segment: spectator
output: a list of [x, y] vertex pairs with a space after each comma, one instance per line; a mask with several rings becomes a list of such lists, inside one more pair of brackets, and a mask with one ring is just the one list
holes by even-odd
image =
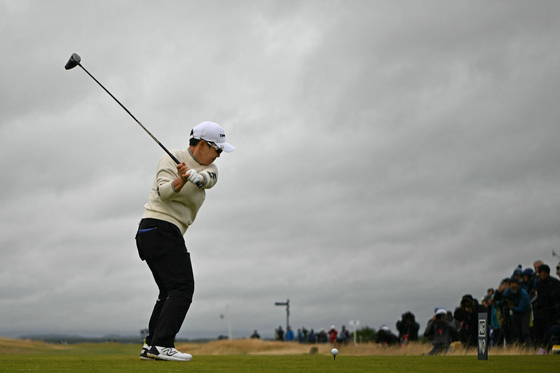
[[276, 330], [276, 340], [279, 341], [283, 341], [284, 339], [284, 331], [280, 325]]
[[336, 342], [336, 338], [338, 333], [338, 331], [336, 330], [334, 325], [332, 325], [328, 332], [329, 338], [330, 343], [334, 344]]
[[488, 295], [487, 295], [482, 298], [481, 304], [488, 309], [489, 312], [490, 310], [490, 309], [492, 297]]
[[[505, 304], [504, 299], [499, 299], [499, 297], [494, 297], [494, 306], [498, 308], [500, 325], [501, 326], [502, 338], [504, 344], [511, 342], [510, 334], [511, 324], [511, 319], [509, 310], [505, 310]], [[509, 286], [510, 278], [504, 278], [499, 285], [499, 289], [503, 289], [504, 292]]]
[[375, 341], [376, 343], [380, 343], [384, 346], [386, 347], [387, 346], [399, 344], [399, 340], [397, 336], [391, 332], [388, 326], [384, 324], [385, 325], [382, 325], [378, 331], [375, 336]]
[[509, 288], [509, 284], [510, 280], [509, 278], [505, 278], [501, 281], [500, 285], [502, 285], [506, 288], [505, 289]]
[[542, 345], [547, 345], [549, 341], [548, 333], [551, 327], [558, 324], [560, 301], [560, 281], [554, 278], [550, 277], [550, 268], [547, 264], [542, 264], [538, 267], [540, 280], [537, 284], [537, 297], [533, 307], [535, 335], [536, 343]]
[[254, 332], [251, 336], [250, 338], [259, 339], [260, 339], [260, 335], [258, 334], [257, 330], [254, 330]]
[[415, 315], [409, 311], [401, 315], [401, 320], [396, 322], [396, 326], [399, 334], [398, 336], [401, 344], [405, 344], [409, 341], [414, 341], [418, 340], [418, 333], [420, 326], [415, 320]]
[[543, 261], [539, 260], [538, 260], [533, 263], [535, 278], [533, 286], [536, 288], [537, 283], [540, 281], [539, 272], [539, 268], [543, 263]]
[[502, 297], [505, 301], [504, 309], [507, 311], [511, 311], [511, 336], [513, 340], [524, 344], [528, 348], [531, 342], [530, 334], [531, 310], [531, 306], [528, 294], [524, 289], [520, 288], [520, 285], [517, 279], [511, 279], [507, 290], [502, 284], [496, 293], [495, 298], [499, 301]]
[[319, 332], [318, 334], [317, 332], [317, 342], [320, 343], [327, 343], [328, 339], [327, 334], [324, 329], [325, 328], [321, 328]]
[[430, 338], [434, 347], [429, 353], [429, 355], [433, 355], [448, 351], [450, 343], [456, 338], [458, 332], [454, 324], [447, 319], [447, 311], [442, 308], [436, 308], [434, 316], [430, 321], [425, 331], [424, 336]]
[[556, 267], [556, 273], [559, 278], [560, 278], [560, 261]]
[[487, 291], [487, 295], [489, 296], [493, 296], [494, 292], [494, 289], [492, 288], [488, 288]]
[[293, 331], [290, 326], [287, 326], [286, 334], [285, 337], [285, 341], [292, 342], [294, 338], [294, 334]]
[[317, 338], [316, 334], [312, 328], [309, 332], [308, 338], [308, 342], [312, 344], [316, 343], [316, 338]]
[[302, 332], [304, 340], [304, 343], [307, 343], [308, 339], [308, 330], [304, 327], [302, 327]]
[[523, 272], [523, 283], [522, 288], [525, 289], [528, 294], [530, 299], [533, 299], [535, 294], [536, 294], [536, 288], [534, 283], [535, 279], [535, 274], [532, 268], [526, 268]]
[[454, 318], [462, 323], [459, 332], [459, 339], [462, 343], [464, 347], [477, 347], [478, 331], [478, 313], [487, 312], [486, 307], [479, 305], [478, 301], [469, 294], [463, 296], [459, 307], [455, 308]]
[[549, 330], [550, 336], [550, 341], [549, 346], [558, 345], [560, 345], [560, 325], [557, 324], [550, 328], [550, 332]]
[[533, 263], [534, 269], [534, 271], [537, 275], [539, 272], [539, 266], [543, 264], [544, 264], [542, 260], [538, 260]]
[[337, 335], [337, 342], [343, 344], [347, 344], [349, 340], [349, 333], [346, 329], [344, 325], [343, 324], [341, 330]]
[[299, 343], [305, 343], [305, 337], [301, 329], [298, 329], [297, 334], [297, 338]]
[[523, 272], [522, 267], [520, 264], [514, 271], [511, 278], [517, 280], [519, 285], [523, 288]]
[[492, 305], [491, 309], [489, 309], [490, 323], [490, 346], [496, 346], [503, 345], [504, 341], [504, 334], [502, 330], [501, 315], [501, 309], [497, 305], [495, 300], [496, 296], [495, 292], [493, 297], [490, 302]]
[[[447, 320], [453, 324], [457, 330], [459, 330], [462, 323], [454, 319], [453, 314], [451, 311], [447, 311]], [[458, 340], [459, 339], [455, 339], [454, 341]]]
[[[526, 268], [523, 272], [524, 284], [530, 300], [531, 306], [535, 302], [537, 297], [536, 290], [536, 282], [535, 278], [539, 274], [535, 274], [532, 268]], [[533, 313], [531, 313], [531, 318], [530, 331], [531, 339], [533, 342], [537, 339], [535, 337], [534, 318]]]

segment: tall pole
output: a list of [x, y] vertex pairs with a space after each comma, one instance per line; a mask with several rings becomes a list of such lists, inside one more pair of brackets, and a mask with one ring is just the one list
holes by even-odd
[[231, 341], [233, 339], [232, 334], [231, 322], [229, 309], [229, 305], [227, 305], [226, 308], [226, 313], [228, 328], [228, 339]]
[[286, 302], [275, 302], [275, 305], [278, 306], [286, 306], [286, 331], [290, 324], [289, 323], [289, 314], [290, 316], [289, 307], [289, 300], [288, 298]]
[[358, 320], [350, 320], [349, 323], [350, 326], [353, 326], [354, 338], [354, 345], [357, 345], [357, 326], [360, 325], [360, 321]]
[[287, 331], [290, 324], [289, 323], [289, 318], [290, 314], [289, 307], [289, 300], [288, 298], [286, 303], [287, 305], [286, 310], [287, 316], [286, 331]]

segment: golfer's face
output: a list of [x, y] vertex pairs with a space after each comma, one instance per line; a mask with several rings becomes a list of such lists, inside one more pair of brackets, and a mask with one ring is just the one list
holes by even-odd
[[201, 148], [201, 152], [198, 158], [198, 159], [202, 164], [207, 165], [208, 165], [214, 162], [216, 158], [218, 158], [220, 155], [214, 147], [205, 142]]

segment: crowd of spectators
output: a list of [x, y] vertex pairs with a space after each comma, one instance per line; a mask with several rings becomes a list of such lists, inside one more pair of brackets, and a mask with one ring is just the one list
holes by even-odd
[[[458, 307], [452, 312], [440, 307], [436, 307], [432, 318], [428, 321], [424, 334], [420, 338], [432, 342], [433, 348], [429, 354], [436, 354], [448, 351], [452, 342], [460, 342], [466, 348], [477, 348], [478, 338], [478, 313], [486, 313], [488, 318], [490, 346], [505, 346], [514, 344], [548, 350], [554, 345], [560, 344], [560, 281], [552, 276], [550, 267], [539, 260], [533, 263], [533, 268], [523, 268], [520, 264], [510, 276], [501, 280], [497, 289], [490, 288], [480, 302], [469, 293], [462, 297]], [[383, 325], [377, 330], [375, 341], [386, 346], [399, 344], [404, 345], [411, 341], [418, 341], [420, 326], [411, 312], [406, 312], [396, 324], [398, 335], [393, 334], [387, 325]], [[556, 268], [556, 275], [560, 278], [560, 262]]]
[[[521, 343], [527, 346], [533, 345], [537, 347], [549, 348], [551, 344], [556, 344], [560, 343], [558, 334], [560, 314], [560, 281], [552, 276], [550, 267], [541, 261], [535, 261], [534, 270], [530, 268], [523, 270], [521, 266], [515, 269], [511, 277], [503, 279], [494, 294], [488, 300], [489, 312], [491, 316], [492, 340], [495, 344], [514, 342]], [[560, 262], [556, 269], [556, 273], [560, 278]]]
[[[533, 268], [523, 268], [520, 264], [510, 277], [501, 280], [497, 289], [489, 288], [480, 301], [469, 294], [463, 296], [457, 308], [452, 312], [440, 307], [435, 307], [433, 316], [428, 322], [423, 335], [419, 334], [420, 326], [412, 312], [406, 312], [396, 324], [398, 335], [394, 334], [387, 325], [382, 325], [375, 334], [374, 341], [385, 346], [396, 345], [406, 345], [409, 341], [428, 340], [434, 345], [429, 354], [435, 354], [447, 352], [452, 342], [460, 342], [465, 348], [477, 348], [478, 338], [478, 313], [486, 313], [488, 318], [487, 323], [489, 327], [489, 340], [491, 346], [505, 346], [515, 344], [549, 350], [554, 344], [560, 344], [560, 281], [552, 276], [550, 267], [539, 260], [533, 263]], [[301, 327], [295, 334], [289, 326], [285, 333], [280, 325], [275, 331], [275, 340], [284, 341], [295, 341], [301, 343], [333, 343], [347, 344], [350, 339], [350, 334], [343, 325], [339, 332], [334, 325], [326, 332], [322, 327], [319, 332]], [[560, 262], [556, 268], [556, 275], [560, 278]], [[259, 338], [256, 332], [251, 338]]]
[[[339, 332], [333, 324], [327, 332], [323, 327], [316, 333], [313, 328], [308, 330], [306, 327], [299, 328], [295, 334], [289, 325], [285, 333], [281, 325], [275, 329], [275, 334], [274, 339], [277, 341], [281, 341], [305, 343], [336, 343], [345, 344], [349, 342], [350, 338], [350, 334], [343, 324]], [[260, 338], [256, 336], [251, 336], [251, 338]]]
[[[560, 344], [560, 281], [550, 275], [551, 268], [540, 260], [533, 263], [533, 268], [523, 268], [520, 264], [513, 272], [511, 276], [501, 280], [497, 289], [490, 288], [480, 302], [469, 294], [463, 296], [458, 307], [452, 313], [441, 308], [435, 308], [433, 318], [429, 322], [423, 336], [430, 339], [435, 348], [429, 354], [434, 354], [446, 351], [451, 343], [455, 341], [460, 341], [464, 347], [476, 347], [478, 338], [478, 313], [486, 313], [488, 317], [490, 346], [505, 346], [514, 344], [548, 350], [555, 344]], [[556, 268], [556, 273], [560, 278], [560, 262]]]

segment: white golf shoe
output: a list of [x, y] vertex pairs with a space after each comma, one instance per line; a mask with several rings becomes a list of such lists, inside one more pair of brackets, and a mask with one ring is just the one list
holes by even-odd
[[147, 356], [153, 358], [157, 360], [176, 361], [188, 361], [192, 360], [192, 355], [180, 352], [176, 349], [172, 347], [168, 347], [152, 346], [148, 352], [147, 351]]
[[147, 356], [147, 352], [150, 350], [150, 346], [145, 343], [145, 339], [144, 342], [144, 344], [141, 351], [139, 358], [142, 360], [153, 360], [153, 358]]

